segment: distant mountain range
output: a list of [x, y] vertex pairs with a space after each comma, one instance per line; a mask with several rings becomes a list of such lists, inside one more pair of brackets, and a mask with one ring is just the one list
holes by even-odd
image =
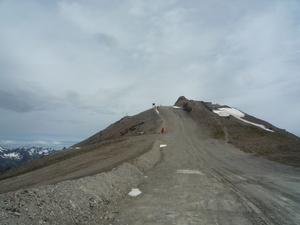
[[39, 158], [43, 156], [48, 155], [53, 152], [56, 151], [51, 148], [33, 147], [28, 148], [22, 147], [20, 148], [6, 149], [0, 146], [0, 170], [3, 171], [15, 166], [19, 164], [27, 162], [33, 159]]

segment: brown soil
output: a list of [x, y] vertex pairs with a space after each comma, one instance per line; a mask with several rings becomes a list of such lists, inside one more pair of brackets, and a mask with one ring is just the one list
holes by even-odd
[[24, 188], [34, 187], [49, 184], [55, 184], [61, 181], [79, 178], [103, 172], [108, 171], [120, 164], [127, 162], [150, 150], [155, 140], [155, 134], [159, 133], [162, 122], [161, 117], [152, 109], [143, 112], [137, 115], [129, 117], [125, 117], [100, 132], [85, 140], [65, 150], [56, 152], [47, 156], [29, 162], [12, 169], [0, 175], [0, 194], [9, 191], [13, 191]]
[[[132, 117], [127, 116], [112, 124], [105, 129], [85, 140], [63, 151], [56, 152], [50, 155], [19, 166], [4, 173], [0, 174], [0, 193], [16, 190], [27, 187], [34, 187], [47, 184], [54, 184], [64, 180], [74, 179], [107, 171], [118, 165], [127, 162], [149, 150], [156, 139], [163, 124], [162, 119], [152, 108]], [[265, 126], [274, 130], [274, 133], [267, 132], [259, 128], [242, 122], [233, 117], [222, 118], [211, 111], [216, 106], [199, 101], [188, 100], [184, 97], [180, 97], [175, 104], [176, 106], [183, 107], [189, 117], [198, 125], [206, 128], [203, 132], [212, 137], [217, 139], [224, 140], [245, 152], [284, 164], [296, 167], [300, 167], [300, 139], [294, 135], [289, 133], [270, 124], [249, 115], [245, 115], [247, 120], [265, 125]]]
[[269, 132], [255, 126], [243, 122], [231, 116], [227, 117], [221, 117], [211, 111], [214, 109], [220, 107], [227, 107], [225, 106], [217, 106], [199, 101], [188, 100], [181, 96], [176, 103], [177, 106], [183, 107], [185, 111], [189, 112], [189, 116], [195, 120], [199, 125], [203, 125], [207, 127], [211, 136], [217, 139], [225, 140], [229, 143], [233, 144], [236, 147], [247, 153], [251, 153], [256, 156], [258, 156], [287, 165], [300, 168], [300, 138], [282, 129], [280, 129], [269, 123], [249, 115], [245, 113], [245, 119], [251, 122], [261, 124], [270, 129], [274, 130], [274, 132]]
[[[158, 115], [153, 108], [133, 117], [126, 117], [99, 133], [65, 151], [59, 152], [16, 168], [1, 176], [0, 186], [2, 193], [27, 187], [31, 188], [0, 194], [0, 201], [4, 203], [0, 208], [0, 221], [4, 224], [151, 224], [286, 224], [299, 224], [300, 188], [299, 169], [279, 164], [253, 155], [272, 159], [290, 165], [300, 166], [293, 158], [299, 157], [299, 138], [268, 124], [275, 132], [271, 133], [241, 122], [232, 117], [222, 118], [212, 112], [214, 105], [197, 101], [190, 101], [182, 97], [175, 103], [184, 108], [161, 107]], [[127, 195], [131, 188], [137, 187], [141, 190], [142, 194], [133, 199]], [[160, 148], [160, 143], [166, 144], [166, 148]], [[237, 146], [248, 153], [245, 153], [233, 146]], [[162, 126], [166, 131], [160, 134]], [[98, 173], [109, 170], [114, 167], [110, 172]]]

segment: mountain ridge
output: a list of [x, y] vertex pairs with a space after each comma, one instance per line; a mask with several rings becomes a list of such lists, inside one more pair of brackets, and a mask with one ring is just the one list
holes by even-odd
[[[296, 136], [267, 122], [245, 113], [244, 119], [260, 124], [276, 132], [271, 133], [260, 128], [244, 122], [231, 115], [222, 117], [212, 111], [216, 109], [230, 106], [214, 104], [209, 102], [189, 100], [183, 96], [180, 96], [173, 106], [182, 108], [195, 123], [200, 126], [205, 127], [205, 131], [209, 136], [232, 145], [245, 152], [256, 156], [265, 158], [276, 162], [295, 167], [300, 167], [300, 139]], [[63, 162], [73, 158], [77, 158], [82, 155], [92, 152], [99, 151], [107, 145], [115, 144], [119, 146], [125, 145], [124, 150], [135, 145], [129, 140], [136, 137], [137, 141], [151, 139], [153, 135], [160, 133], [163, 122], [156, 110], [151, 108], [133, 116], [125, 116], [111, 125], [88, 138], [70, 147], [65, 150], [57, 151], [54, 154], [30, 161], [25, 164], [9, 170], [0, 176], [0, 180], [19, 174], [23, 174], [29, 171], [48, 166], [55, 162]], [[147, 150], [141, 149], [132, 154], [136, 156]], [[126, 159], [121, 159], [119, 163], [123, 162]], [[79, 170], [75, 167], [73, 172]], [[109, 157], [115, 157], [112, 153]], [[75, 166], [79, 163], [73, 162]], [[96, 171], [107, 171], [105, 169]], [[112, 165], [118, 165], [113, 162]], [[150, 140], [148, 145], [151, 145]], [[67, 172], [72, 174], [72, 171]]]
[[[0, 193], [21, 188], [50, 184], [54, 184], [64, 180], [75, 179], [111, 170], [114, 167], [135, 158], [148, 151], [151, 147], [156, 139], [155, 134], [159, 133], [162, 122], [161, 117], [151, 108], [133, 116], [128, 116], [112, 124], [106, 128], [92, 136], [64, 150], [54, 152], [53, 154], [33, 160], [0, 173]], [[1, 181], [9, 180], [15, 177], [20, 177], [21, 186], [18, 180], [9, 186], [1, 186]], [[32, 178], [32, 173], [39, 173]], [[61, 168], [59, 171], [57, 167]]]
[[23, 147], [8, 149], [4, 148], [0, 146], [0, 170], [3, 171], [16, 166], [20, 164], [28, 162], [31, 160], [39, 158], [50, 154], [56, 151], [55, 149], [49, 148], [37, 147], [33, 146], [28, 148]]
[[[299, 217], [296, 217], [300, 203], [298, 179], [300, 170], [296, 159], [299, 155], [299, 138], [262, 120], [244, 116], [248, 121], [247, 123], [233, 115], [221, 116], [214, 111], [223, 107], [230, 110], [230, 106], [221, 106], [207, 102], [190, 100], [182, 98], [172, 106], [162, 106], [152, 108], [133, 116], [123, 118], [87, 139], [66, 149], [29, 162], [24, 165], [14, 168], [0, 175], [0, 200], [6, 203], [0, 206], [0, 220], [7, 224], [31, 224], [35, 222], [50, 224], [121, 224], [134, 224], [138, 219], [141, 225], [161, 217], [168, 224], [180, 221], [189, 221], [197, 224], [207, 218], [210, 224], [215, 223], [217, 216], [222, 216], [221, 220], [231, 225], [234, 217], [235, 224], [272, 224], [267, 221], [278, 221], [278, 225], [289, 220], [298, 225]], [[131, 189], [137, 187], [142, 191], [142, 197], [134, 200], [127, 196]], [[269, 130], [263, 129], [260, 122]], [[212, 212], [216, 217], [210, 219]]]
[[211, 136], [217, 139], [224, 140], [228, 143], [233, 145], [243, 151], [258, 156], [283, 164], [295, 167], [300, 167], [300, 138], [284, 129], [279, 128], [265, 121], [245, 113], [244, 119], [250, 122], [262, 125], [275, 132], [268, 132], [256, 126], [244, 122], [231, 115], [224, 117], [222, 117], [212, 111], [221, 108], [230, 106], [224, 105], [215, 105], [211, 103], [206, 103], [202, 101], [195, 101], [186, 99], [183, 95], [176, 101], [175, 105], [183, 108], [196, 122], [205, 125]]

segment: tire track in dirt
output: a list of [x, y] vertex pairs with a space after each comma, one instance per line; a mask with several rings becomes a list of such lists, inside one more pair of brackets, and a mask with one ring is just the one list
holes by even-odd
[[[255, 183], [257, 187], [256, 190], [261, 189], [261, 195], [253, 196], [253, 192], [249, 192], [247, 189], [241, 188], [239, 179], [244, 179], [235, 173], [229, 171], [229, 170], [222, 166], [221, 162], [220, 160], [218, 164], [218, 159], [212, 156], [209, 152], [208, 145], [204, 149], [199, 142], [199, 138], [195, 137], [194, 132], [190, 132], [186, 125], [184, 132], [187, 134], [186, 139], [187, 137], [190, 146], [193, 146], [189, 152], [193, 157], [197, 157], [202, 164], [207, 168], [209, 168], [210, 173], [214, 176], [221, 182], [230, 187], [230, 188], [253, 214], [255, 214], [260, 218], [262, 223], [267, 224], [297, 224], [299, 221], [299, 216], [294, 216], [298, 213], [296, 209], [299, 205], [299, 198], [292, 195], [282, 193], [282, 192], [275, 188], [267, 185], [266, 184], [267, 188], [265, 188], [253, 179], [247, 179], [247, 183], [243, 185]], [[284, 208], [281, 208], [274, 200], [275, 196], [284, 195], [289, 201], [289, 205], [292, 205], [292, 210], [289, 211]], [[273, 197], [268, 199], [264, 196], [269, 195]], [[210, 163], [206, 160], [210, 158]], [[287, 215], [290, 218], [286, 219]], [[202, 156], [204, 152], [205, 157]], [[293, 200], [296, 198], [296, 201]]]
[[[195, 224], [300, 224], [299, 214], [296, 210], [300, 205], [299, 198], [291, 199], [291, 197], [299, 195], [300, 185], [298, 179], [289, 179], [289, 183], [284, 182], [290, 177], [299, 177], [300, 171], [281, 165], [276, 165], [272, 162], [253, 157], [240, 151], [224, 141], [219, 141], [206, 136], [207, 132], [188, 116], [187, 112], [181, 109], [174, 109], [170, 107], [160, 107], [160, 114], [164, 120], [167, 132], [161, 136], [161, 141], [169, 146], [163, 152], [164, 158], [155, 168], [147, 173], [147, 177], [140, 186], [144, 194], [134, 199], [125, 198], [118, 206], [121, 213], [112, 224]], [[272, 181], [278, 185], [273, 190], [268, 188]], [[281, 195], [283, 188], [287, 190]], [[284, 204], [280, 197], [285, 198]], [[273, 176], [279, 179], [272, 180]], [[271, 196], [276, 197], [274, 201]]]

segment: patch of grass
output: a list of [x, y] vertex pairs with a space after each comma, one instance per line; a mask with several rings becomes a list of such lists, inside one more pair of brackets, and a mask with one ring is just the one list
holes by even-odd
[[214, 138], [219, 139], [223, 139], [225, 138], [225, 134], [222, 126], [220, 125], [214, 124], [212, 127], [212, 132], [211, 136]]
[[296, 162], [300, 157], [300, 142], [298, 138], [288, 133], [276, 131], [274, 132], [269, 132], [257, 127], [245, 125], [238, 123], [227, 123], [226, 125], [229, 136], [229, 141], [231, 144], [245, 152], [254, 153], [255, 156], [261, 156], [274, 161], [285, 164], [297, 167], [300, 167], [300, 161]]

